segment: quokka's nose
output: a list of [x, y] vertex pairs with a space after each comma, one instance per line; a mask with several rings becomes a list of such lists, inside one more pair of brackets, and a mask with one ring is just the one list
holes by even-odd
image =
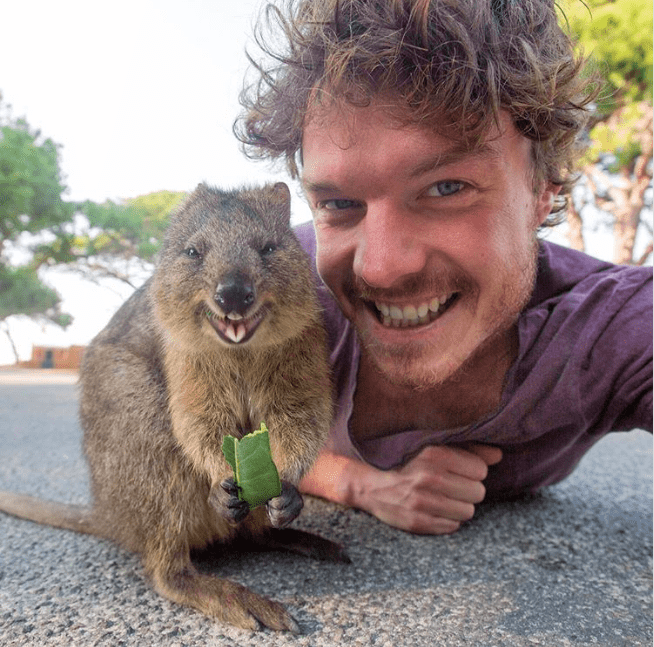
[[256, 300], [256, 291], [254, 286], [249, 278], [241, 276], [232, 276], [227, 278], [217, 286], [214, 298], [221, 310], [227, 315], [234, 313], [238, 315], [243, 316]]

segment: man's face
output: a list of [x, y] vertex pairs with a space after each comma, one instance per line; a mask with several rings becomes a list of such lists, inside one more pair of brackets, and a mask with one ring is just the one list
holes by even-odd
[[302, 142], [303, 164], [302, 181], [314, 218], [318, 243], [317, 262], [320, 275], [358, 331], [366, 355], [390, 382], [419, 388], [440, 384], [472, 361], [506, 352], [505, 339], [530, 295], [535, 274], [536, 244], [535, 231], [550, 211], [555, 193], [550, 186], [534, 193], [529, 141], [519, 134], [504, 114], [500, 131], [493, 131], [481, 146], [472, 151], [428, 129], [399, 126], [386, 111], [375, 107], [325, 110], [307, 121]]

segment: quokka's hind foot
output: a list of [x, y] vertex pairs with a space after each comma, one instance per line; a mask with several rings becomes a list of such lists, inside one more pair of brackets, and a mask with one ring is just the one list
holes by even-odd
[[153, 577], [155, 588], [161, 595], [181, 605], [194, 607], [206, 615], [247, 630], [256, 631], [266, 627], [274, 630], [301, 633], [297, 623], [281, 604], [254, 593], [244, 586], [212, 576], [199, 573], [190, 565], [179, 572], [165, 574], [155, 573]]

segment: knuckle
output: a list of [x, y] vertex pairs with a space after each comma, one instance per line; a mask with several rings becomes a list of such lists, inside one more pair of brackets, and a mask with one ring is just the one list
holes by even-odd
[[481, 483], [479, 483], [477, 493], [474, 501], [472, 502], [477, 504], [482, 502], [485, 498], [486, 494], [486, 490], [485, 486]]
[[443, 447], [439, 445], [428, 445], [422, 449], [418, 455], [414, 460], [421, 461], [427, 461], [432, 462], [437, 461], [442, 459], [444, 451]]
[[451, 534], [457, 531], [458, 531], [461, 526], [461, 523], [457, 521], [450, 521], [444, 528], [442, 532], [438, 534]]
[[412, 519], [405, 524], [405, 529], [410, 532], [414, 533], [419, 534], [423, 524], [419, 523], [416, 519]]
[[416, 512], [420, 510], [423, 506], [423, 497], [414, 491], [412, 491], [405, 497], [404, 504], [404, 508], [410, 512]]
[[414, 534], [446, 534], [452, 531], [450, 529], [455, 523], [458, 528], [458, 523], [444, 519], [422, 516], [413, 516], [406, 521], [404, 525], [404, 529]]
[[439, 456], [442, 451], [442, 446], [438, 445], [427, 445], [422, 451], [421, 453], [427, 456]]
[[419, 482], [419, 485], [424, 488], [437, 493], [443, 492], [446, 488], [447, 480], [442, 472], [434, 472], [423, 474]]
[[461, 521], [467, 521], [471, 520], [474, 516], [475, 512], [475, 506], [472, 504], [466, 504], [462, 510]]

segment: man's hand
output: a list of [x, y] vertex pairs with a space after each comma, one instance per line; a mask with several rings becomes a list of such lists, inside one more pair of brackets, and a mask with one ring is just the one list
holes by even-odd
[[367, 511], [391, 526], [419, 534], [445, 534], [455, 532], [463, 522], [472, 518], [477, 504], [484, 500], [486, 491], [482, 482], [487, 476], [488, 466], [499, 462], [503, 456], [499, 448], [483, 445], [470, 445], [464, 449], [445, 446], [431, 446], [424, 449], [414, 458], [402, 467], [387, 471], [378, 470], [364, 463], [326, 452], [322, 453], [312, 471], [301, 483], [301, 489], [310, 494], [314, 494]]

